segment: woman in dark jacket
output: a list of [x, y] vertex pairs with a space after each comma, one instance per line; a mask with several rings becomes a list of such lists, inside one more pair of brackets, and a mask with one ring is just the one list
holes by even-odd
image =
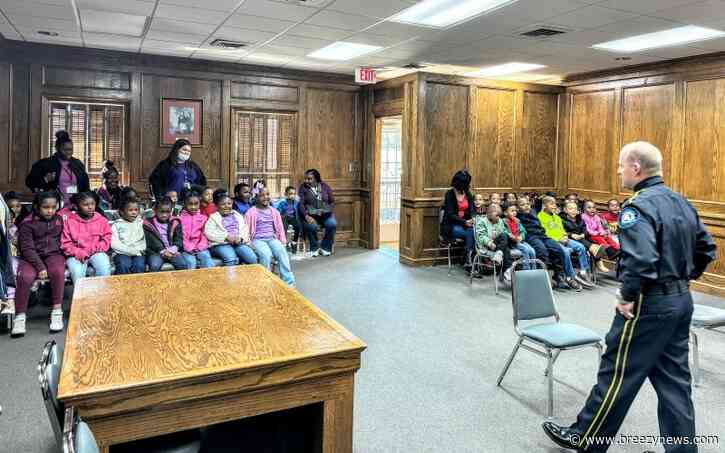
[[58, 192], [61, 196], [64, 204], [68, 204], [72, 195], [79, 193], [90, 191], [89, 178], [83, 162], [73, 157], [73, 143], [66, 131], [61, 130], [55, 133], [56, 138], [55, 145], [56, 152], [50, 157], [39, 160], [33, 165], [29, 174], [26, 178], [26, 186], [34, 193], [47, 191]]
[[167, 192], [174, 191], [179, 195], [195, 186], [199, 191], [202, 187], [207, 185], [206, 177], [201, 169], [191, 158], [192, 147], [189, 141], [185, 139], [180, 139], [175, 142], [170, 151], [167, 158], [161, 161], [152, 172], [149, 179], [154, 194], [157, 200], [163, 198]]
[[473, 225], [474, 203], [473, 196], [470, 190], [471, 176], [465, 169], [457, 172], [453, 177], [451, 183], [452, 188], [446, 192], [443, 205], [444, 213], [442, 225], [442, 233], [444, 237], [452, 239], [464, 239], [469, 259], [475, 250], [475, 245]]
[[[336, 232], [336, 220], [334, 214], [335, 201], [332, 190], [326, 183], [322, 182], [320, 173], [315, 169], [310, 169], [305, 172], [305, 182], [299, 187], [298, 194], [300, 200], [299, 205], [299, 213], [303, 220], [303, 227], [309, 241], [312, 256], [322, 255], [327, 257], [331, 254]], [[324, 227], [325, 231], [324, 238], [318, 250], [317, 234], [320, 226]]]

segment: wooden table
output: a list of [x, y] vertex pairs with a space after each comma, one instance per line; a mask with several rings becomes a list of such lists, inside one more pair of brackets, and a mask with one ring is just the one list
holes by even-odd
[[316, 403], [323, 403], [322, 451], [326, 453], [352, 453], [354, 373], [360, 368], [360, 356], [366, 345], [316, 307], [261, 266], [254, 265], [83, 279], [76, 285], [66, 339], [58, 397], [64, 404], [74, 406], [91, 428], [103, 451], [107, 452], [110, 445]]

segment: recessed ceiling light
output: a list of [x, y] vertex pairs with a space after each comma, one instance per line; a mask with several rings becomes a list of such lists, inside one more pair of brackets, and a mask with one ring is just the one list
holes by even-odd
[[87, 9], [81, 9], [80, 15], [83, 32], [90, 32], [123, 35], [135, 37], [141, 37], [145, 28], [147, 20], [147, 16], [143, 16], [112, 12]]
[[51, 37], [56, 37], [60, 35], [56, 32], [41, 30], [37, 32], [38, 34]]
[[339, 41], [309, 54], [306, 56], [313, 58], [327, 60], [331, 60], [346, 61], [360, 56], [369, 54], [378, 50], [382, 49], [382, 47], [363, 44]]
[[482, 68], [476, 71], [464, 74], [465, 76], [474, 77], [492, 77], [513, 74], [530, 71], [547, 67], [545, 65], [526, 63], [510, 62], [512, 63], [508, 63], [490, 67]]
[[688, 25], [667, 30], [639, 35], [612, 41], [596, 44], [592, 46], [593, 48], [616, 52], [634, 52], [651, 49], [667, 47], [701, 41], [725, 36], [725, 32], [713, 29], [703, 27]]
[[424, 0], [398, 14], [389, 20], [399, 22], [438, 28], [443, 28], [468, 20], [472, 19], [482, 14], [488, 13], [500, 8], [516, 2], [518, 0]]

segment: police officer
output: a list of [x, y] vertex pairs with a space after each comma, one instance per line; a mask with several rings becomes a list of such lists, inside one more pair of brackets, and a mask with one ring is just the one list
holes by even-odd
[[[621, 252], [617, 273], [621, 284], [615, 307], [615, 317], [606, 339], [607, 349], [602, 357], [597, 381], [575, 423], [568, 428], [547, 421], [543, 425], [544, 432], [561, 447], [585, 452], [604, 452], [615, 438], [629, 408], [645, 379], [649, 378], [657, 394], [660, 435], [685, 438], [692, 444], [695, 433], [695, 417], [691, 394], [691, 376], [688, 362], [690, 321], [694, 310], [688, 282], [699, 277], [715, 257], [715, 245], [694, 209], [685, 198], [665, 186], [662, 177], [662, 155], [656, 147], [646, 141], [627, 144], [620, 152], [618, 173], [624, 187], [634, 189], [635, 193], [623, 206], [620, 216], [620, 232]], [[663, 445], [668, 453], [697, 452], [696, 445]]]

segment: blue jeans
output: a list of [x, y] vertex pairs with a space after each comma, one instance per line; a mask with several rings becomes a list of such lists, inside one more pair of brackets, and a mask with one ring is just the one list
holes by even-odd
[[81, 262], [73, 257], [67, 258], [66, 265], [69, 271], [73, 285], [80, 279], [85, 277], [89, 266], [93, 267], [96, 276], [106, 276], [111, 275], [111, 265], [109, 256], [104, 252], [98, 252], [84, 262]]
[[320, 248], [318, 242], [317, 235], [320, 225], [324, 226], [325, 232], [324, 237], [321, 244], [321, 248], [326, 251], [331, 252], [333, 243], [334, 243], [337, 224], [334, 215], [331, 214], [327, 216], [311, 216], [315, 219], [316, 223], [311, 224], [305, 221], [303, 222], [306, 235], [308, 238], [310, 247], [310, 251], [314, 252]]
[[560, 246], [564, 253], [564, 270], [567, 277], [573, 277], [577, 275], [572, 262], [571, 254], [576, 252], [578, 254], [579, 268], [582, 271], [587, 271], [589, 267], [587, 252], [586, 248], [580, 243], [570, 239], [566, 245], [559, 243]]
[[193, 253], [185, 252], [182, 255], [187, 265], [187, 269], [206, 268], [214, 267], [214, 263], [211, 256], [209, 250], [204, 250], [197, 252]]
[[115, 266], [115, 274], [119, 275], [141, 273], [145, 272], [146, 259], [145, 256], [131, 256], [120, 254], [116, 254], [113, 259]]
[[295, 278], [291, 270], [290, 260], [285, 247], [279, 240], [275, 239], [266, 240], [262, 239], [255, 239], [252, 244], [259, 257], [259, 262], [269, 270], [271, 270], [272, 257], [276, 258], [279, 266], [280, 278], [286, 283], [291, 286], [295, 286]]
[[459, 225], [454, 225], [451, 234], [453, 239], [465, 239], [465, 246], [467, 251], [471, 252], [475, 251], [475, 247], [474, 228], [465, 228]]
[[212, 256], [222, 260], [224, 266], [233, 266], [242, 262], [245, 264], [256, 264], [258, 261], [256, 254], [248, 245], [242, 244], [234, 246], [227, 244], [214, 246], [210, 249]]
[[532, 246], [524, 242], [519, 242], [515, 248], [522, 253], [522, 259], [524, 260], [522, 265], [523, 269], [531, 269], [531, 264], [527, 260], [531, 260], [536, 258], [536, 252]]
[[186, 270], [188, 267], [187, 263], [183, 256], [183, 254], [179, 254], [170, 259], [165, 259], [159, 254], [152, 254], [147, 256], [147, 261], [149, 268], [149, 272], [159, 272], [165, 262], [170, 262], [173, 266], [175, 270]]

